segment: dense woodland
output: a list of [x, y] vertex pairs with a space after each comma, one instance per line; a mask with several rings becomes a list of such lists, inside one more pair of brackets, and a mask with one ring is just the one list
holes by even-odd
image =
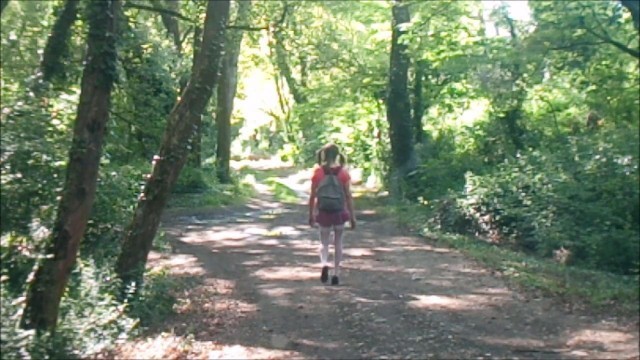
[[564, 265], [637, 278], [640, 252], [639, 145], [640, 10], [636, 1], [531, 1], [528, 17], [516, 16], [514, 3], [471, 1], [336, 1], [70, 0], [34, 1], [2, 0], [1, 55], [1, 114], [2, 350], [14, 357], [81, 356], [127, 335], [156, 310], [150, 305], [162, 291], [143, 270], [151, 248], [158, 246], [160, 218], [171, 197], [187, 193], [239, 195], [247, 191], [228, 163], [234, 156], [277, 157], [303, 167], [312, 166], [316, 149], [330, 141], [342, 146], [352, 168], [362, 169], [364, 182], [387, 189], [398, 206], [413, 206], [423, 218], [423, 231], [460, 234], [545, 259], [561, 256]]

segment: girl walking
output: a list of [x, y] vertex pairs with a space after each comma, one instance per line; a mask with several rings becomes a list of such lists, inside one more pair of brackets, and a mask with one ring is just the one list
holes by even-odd
[[321, 242], [320, 257], [322, 267], [321, 280], [324, 284], [328, 281], [329, 273], [328, 257], [329, 253], [329, 239], [333, 230], [334, 244], [334, 273], [331, 279], [331, 285], [339, 285], [340, 262], [342, 257], [342, 241], [344, 230], [344, 225], [348, 220], [353, 230], [356, 226], [356, 222], [350, 185], [350, 176], [345, 167], [346, 160], [335, 144], [327, 144], [317, 152], [317, 163], [311, 181], [311, 194], [309, 200], [309, 226], [314, 227], [316, 223], [319, 225]]

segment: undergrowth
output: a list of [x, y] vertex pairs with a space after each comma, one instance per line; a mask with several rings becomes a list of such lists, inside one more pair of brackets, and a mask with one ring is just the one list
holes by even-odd
[[2, 359], [78, 359], [87, 357], [114, 347], [117, 343], [138, 335], [146, 328], [163, 321], [172, 313], [177, 299], [175, 294], [189, 285], [188, 281], [179, 281], [170, 277], [165, 270], [155, 270], [147, 273], [145, 287], [138, 293], [137, 297], [123, 303], [117, 300], [115, 294], [119, 288], [118, 282], [110, 272], [97, 268], [94, 262], [81, 261], [74, 271], [67, 291], [61, 302], [59, 322], [54, 335], [46, 334], [36, 335], [35, 331], [21, 329], [19, 325], [25, 298], [7, 288], [8, 278], [3, 278], [2, 285]]
[[443, 231], [429, 229], [426, 225], [430, 216], [420, 204], [392, 203], [378, 199], [365, 198], [359, 201], [370, 209], [375, 207], [377, 211], [392, 216], [402, 228], [417, 234], [437, 244], [456, 249], [497, 273], [509, 284], [529, 294], [551, 297], [579, 308], [581, 307], [599, 313], [605, 313], [624, 317], [636, 314], [640, 311], [640, 289], [637, 275], [623, 275], [562, 264], [554, 260], [540, 257], [493, 244], [471, 235], [454, 234]]
[[[58, 325], [54, 334], [37, 334], [33, 331], [23, 330], [19, 325], [25, 303], [26, 285], [43, 242], [49, 234], [47, 228], [52, 222], [52, 214], [42, 212], [26, 234], [18, 227], [3, 229], [2, 244], [0, 255], [2, 262], [2, 275], [0, 283], [2, 294], [2, 336], [0, 342], [2, 349], [2, 359], [81, 359], [103, 352], [130, 338], [137, 336], [145, 329], [163, 321], [174, 311], [177, 293], [192, 282], [171, 277], [165, 270], [151, 270], [145, 276], [145, 285], [135, 296], [123, 302], [117, 300], [120, 289], [118, 280], [114, 273], [114, 263], [119, 250], [118, 242], [131, 215], [136, 201], [136, 195], [140, 190], [136, 179], [142, 176], [129, 176], [141, 172], [140, 167], [114, 167], [100, 175], [97, 197], [78, 261], [71, 275], [69, 283], [61, 302]], [[187, 171], [185, 176], [178, 184], [171, 205], [175, 207], [212, 207], [243, 202], [251, 193], [251, 186], [238, 181], [228, 185], [218, 184], [205, 170]], [[166, 253], [171, 251], [171, 245], [163, 232], [159, 231], [153, 243], [155, 251]]]
[[286, 203], [296, 203], [300, 201], [300, 197], [297, 192], [281, 181], [278, 178], [272, 177], [265, 179], [265, 183], [269, 185], [274, 196], [278, 201]]
[[214, 168], [206, 168], [196, 169], [187, 167], [183, 170], [177, 183], [167, 207], [171, 209], [184, 208], [205, 208], [239, 204], [245, 202], [253, 193], [253, 187], [249, 184], [232, 175], [232, 182], [229, 184], [222, 184], [217, 181]]

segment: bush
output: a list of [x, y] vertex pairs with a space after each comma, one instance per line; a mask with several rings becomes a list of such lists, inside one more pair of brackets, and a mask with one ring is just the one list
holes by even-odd
[[451, 190], [456, 191], [463, 191], [465, 183], [465, 174], [470, 171], [477, 172], [483, 171], [481, 158], [468, 153], [456, 154], [455, 144], [455, 140], [452, 134], [445, 134], [429, 141], [426, 146], [422, 146], [417, 148], [420, 157], [425, 159], [418, 167], [415, 176], [415, 180], [416, 185], [412, 189], [408, 189], [408, 197], [414, 199], [419, 198], [429, 201], [435, 200], [447, 195]]
[[19, 323], [23, 305], [23, 299], [16, 296], [12, 296], [12, 292], [7, 287], [7, 277], [4, 275], [0, 283], [2, 295], [2, 301], [0, 302], [1, 310], [1, 327], [2, 335], [0, 338], [0, 345], [2, 349], [2, 355], [3, 359], [29, 359], [34, 336], [34, 331], [26, 331], [19, 328]]
[[[126, 225], [130, 220], [144, 181], [144, 175], [148, 170], [148, 164], [117, 166], [105, 161], [99, 175], [96, 199], [82, 244], [81, 257], [71, 276], [67, 289], [61, 303], [59, 324], [54, 337], [44, 334], [36, 336], [35, 332], [22, 330], [19, 326], [27, 280], [39, 255], [43, 252], [42, 246], [48, 237], [55, 213], [54, 199], [48, 199], [52, 205], [42, 206], [34, 211], [22, 212], [15, 220], [26, 224], [27, 231], [10, 231], [4, 228], [1, 240], [0, 257], [2, 264], [2, 338], [3, 359], [46, 358], [79, 358], [100, 350], [129, 335], [137, 325], [139, 316], [158, 318], [171, 309], [169, 295], [165, 293], [168, 286], [160, 286], [156, 284], [157, 275], [149, 283], [149, 289], [144, 291], [145, 296], [130, 304], [119, 303], [114, 296], [119, 288], [112, 272], [115, 257], [120, 249], [119, 241]], [[130, 306], [135, 308], [130, 314], [125, 310]], [[16, 198], [20, 193], [16, 192], [10, 195]], [[148, 308], [148, 312], [141, 312], [140, 308]]]
[[[211, 168], [196, 168], [188, 166], [185, 166], [179, 176], [178, 180], [173, 189], [173, 193], [197, 193], [204, 192], [212, 188], [217, 183], [217, 179], [215, 175], [215, 169]], [[208, 175], [204, 174], [208, 173]]]
[[[465, 190], [458, 195], [455, 206], [442, 207], [436, 211], [438, 223], [456, 232], [472, 231], [487, 236], [490, 240], [548, 257], [561, 248], [569, 249], [572, 254], [570, 262], [583, 266], [627, 274], [638, 272], [638, 266], [640, 225], [638, 155], [637, 151], [638, 133], [606, 128], [602, 133], [572, 138], [563, 144], [551, 149], [532, 150], [498, 165], [494, 171], [485, 175], [467, 174]], [[442, 221], [449, 218], [468, 219], [462, 229], [450, 221]]]
[[100, 270], [91, 262], [80, 262], [72, 275], [68, 290], [63, 298], [61, 303], [59, 324], [54, 335], [44, 334], [36, 336], [35, 331], [28, 331], [20, 329], [19, 325], [24, 299], [20, 294], [10, 291], [5, 285], [5, 281], [2, 282], [2, 339], [3, 359], [14, 359], [81, 358], [110, 346], [117, 340], [128, 337], [137, 325], [137, 321], [125, 314], [125, 306], [117, 302], [112, 294], [116, 284], [111, 274]]
[[[28, 236], [32, 219], [39, 219], [41, 223], [50, 223], [53, 211], [52, 206], [63, 185], [65, 165], [68, 157], [68, 139], [65, 132], [65, 124], [69, 122], [71, 115], [59, 110], [55, 120], [50, 114], [52, 105], [46, 106], [25, 94], [18, 103], [2, 116], [1, 126], [0, 185], [2, 189], [0, 200], [0, 221], [2, 225], [2, 233], [13, 231]], [[34, 122], [40, 125], [33, 126]]]
[[108, 266], [117, 255], [120, 249], [119, 240], [123, 237], [126, 225], [131, 221], [136, 204], [145, 182], [144, 176], [149, 170], [149, 165], [145, 163], [118, 166], [109, 164], [102, 167], [99, 176], [95, 202], [92, 209], [92, 213], [81, 246], [86, 258], [90, 258], [98, 262], [98, 266]]
[[169, 315], [173, 313], [175, 304], [177, 300], [173, 293], [182, 289], [189, 285], [190, 281], [182, 279], [180, 281], [170, 278], [164, 269], [146, 274], [145, 286], [137, 293], [135, 297], [129, 300], [129, 314], [135, 318], [140, 319], [141, 325], [145, 327], [164, 320]]
[[35, 241], [29, 237], [20, 235], [14, 232], [2, 234], [0, 241], [0, 258], [3, 289], [9, 292], [18, 294], [24, 292], [24, 285], [35, 264], [38, 256], [41, 250], [35, 245]]

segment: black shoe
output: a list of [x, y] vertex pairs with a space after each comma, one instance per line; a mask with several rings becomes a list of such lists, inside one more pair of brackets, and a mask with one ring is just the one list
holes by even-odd
[[339, 280], [338, 276], [334, 275], [331, 280], [331, 285], [337, 285], [339, 284]]
[[327, 266], [323, 266], [321, 274], [321, 278], [320, 278], [322, 283], [326, 283], [328, 281], [328, 277], [329, 267]]

